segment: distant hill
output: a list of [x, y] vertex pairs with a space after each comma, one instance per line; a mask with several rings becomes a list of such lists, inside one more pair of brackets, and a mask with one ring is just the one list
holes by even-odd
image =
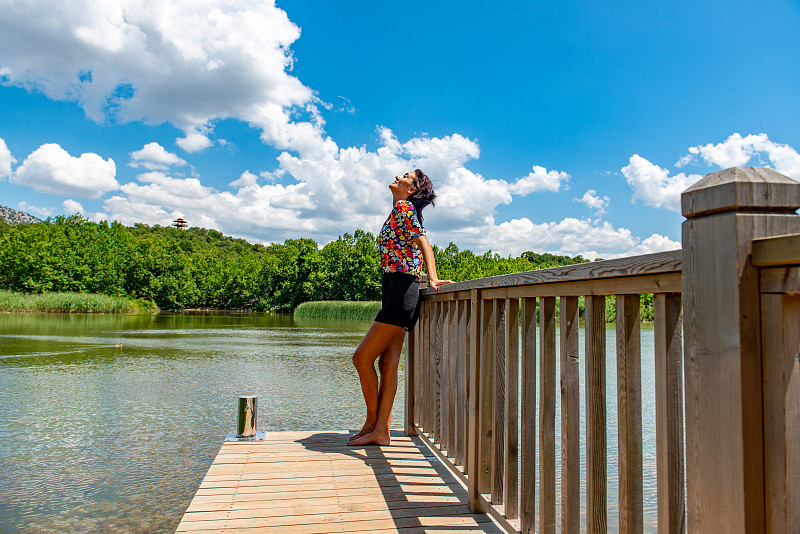
[[4, 206], [0, 206], [0, 215], [7, 223], [12, 225], [21, 224], [28, 224], [41, 222], [41, 220], [25, 212], [20, 211]]

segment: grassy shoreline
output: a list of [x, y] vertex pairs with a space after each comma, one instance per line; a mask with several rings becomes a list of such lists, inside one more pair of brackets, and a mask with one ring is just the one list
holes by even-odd
[[122, 297], [116, 297], [100, 294], [57, 292], [34, 294], [0, 290], [0, 312], [39, 312], [62, 313], [153, 313], [159, 310], [152, 301]]
[[294, 310], [294, 317], [313, 319], [350, 320], [367, 321], [373, 321], [381, 307], [381, 301], [312, 301], [302, 303]]

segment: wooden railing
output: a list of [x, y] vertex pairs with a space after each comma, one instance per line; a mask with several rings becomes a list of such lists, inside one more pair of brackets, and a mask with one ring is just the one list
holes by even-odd
[[[509, 531], [554, 533], [558, 521], [562, 532], [581, 532], [581, 508], [585, 506], [585, 531], [608, 531], [606, 368], [606, 296], [616, 298], [617, 431], [619, 486], [619, 532], [643, 532], [642, 402], [655, 402], [658, 532], [795, 532], [800, 526], [800, 463], [800, 377], [797, 357], [800, 338], [800, 280], [799, 235], [753, 242], [754, 238], [800, 231], [800, 185], [771, 170], [738, 167], [710, 175], [683, 194], [684, 227], [683, 250], [473, 280], [422, 291], [421, 320], [406, 340], [406, 433], [419, 434], [466, 483], [471, 510], [489, 512]], [[641, 398], [640, 294], [654, 293], [655, 399]], [[585, 418], [580, 421], [579, 297], [584, 297], [585, 363], [583, 371]], [[556, 395], [560, 400], [560, 521], [556, 516]], [[580, 437], [585, 432], [585, 505], [581, 502]], [[684, 364], [686, 381], [687, 414], [684, 418]]]

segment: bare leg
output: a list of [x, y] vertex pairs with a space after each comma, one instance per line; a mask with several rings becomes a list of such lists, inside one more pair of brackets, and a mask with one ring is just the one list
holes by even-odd
[[[348, 443], [355, 446], [369, 444], [388, 445], [390, 441], [389, 431], [392, 408], [397, 389], [398, 369], [399, 361], [405, 336], [405, 330], [398, 328], [388, 347], [380, 355], [379, 363], [380, 377], [380, 386], [377, 392], [377, 410], [373, 429], [365, 434], [356, 436]], [[365, 425], [364, 431], [370, 425]]]
[[396, 340], [400, 339], [400, 349], [404, 338], [404, 330], [397, 326], [374, 322], [360, 343], [353, 356], [353, 361], [358, 373], [367, 411], [366, 419], [361, 431], [350, 439], [348, 444], [372, 432], [377, 423], [379, 411], [379, 385], [378, 376], [375, 370], [374, 364], [379, 355], [384, 360], [382, 355], [396, 344]]

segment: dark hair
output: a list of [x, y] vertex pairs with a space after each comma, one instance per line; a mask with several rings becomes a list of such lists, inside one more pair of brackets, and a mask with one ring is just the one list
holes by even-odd
[[429, 205], [435, 205], [434, 201], [436, 197], [431, 180], [422, 170], [416, 169], [412, 174], [414, 175], [413, 186], [415, 191], [408, 199], [415, 208], [420, 224], [423, 220], [422, 209]]

